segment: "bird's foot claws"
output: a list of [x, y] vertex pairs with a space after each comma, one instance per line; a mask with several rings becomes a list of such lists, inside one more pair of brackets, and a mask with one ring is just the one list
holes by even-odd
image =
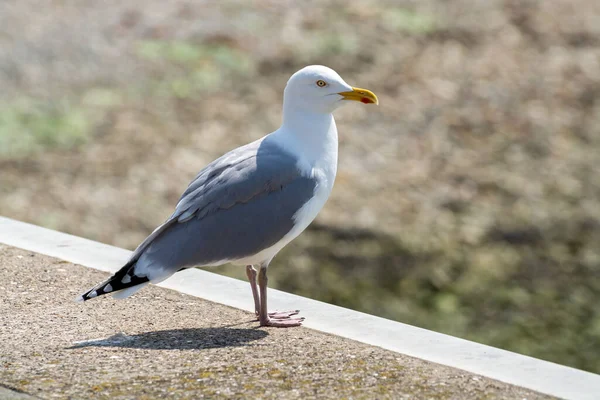
[[293, 316], [298, 314], [300, 310], [294, 310], [290, 311], [286, 311], [282, 312], [276, 311], [278, 312], [271, 312], [268, 314], [271, 319], [288, 319]]
[[[278, 319], [276, 320], [288, 319], [295, 315], [296, 315], [301, 311], [299, 310], [294, 310], [290, 311], [283, 311], [269, 312], [267, 316], [271, 319]], [[257, 320], [260, 320], [258, 312], [255, 312]]]
[[283, 319], [267, 319], [269, 320], [262, 322], [262, 320], [260, 326], [281, 327], [293, 327], [300, 326], [304, 319], [303, 317], [293, 318], [287, 317], [289, 318]]

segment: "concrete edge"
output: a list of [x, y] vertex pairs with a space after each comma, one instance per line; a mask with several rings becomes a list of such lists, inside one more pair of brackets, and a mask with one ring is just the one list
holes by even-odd
[[[561, 398], [577, 400], [597, 399], [600, 392], [600, 375], [587, 372], [416, 327], [279, 291], [271, 288], [269, 300], [274, 309], [299, 309], [306, 320], [303, 325], [307, 327], [414, 357], [459, 369]], [[124, 264], [131, 252], [120, 248], [6, 218], [0, 216], [0, 243], [39, 253], [106, 272], [114, 272]], [[178, 273], [158, 286], [164, 287], [222, 304], [252, 312], [253, 306], [248, 283], [197, 269], [190, 269]]]
[[26, 393], [22, 392], [0, 384], [0, 399], [7, 400], [36, 400], [40, 397], [35, 397]]

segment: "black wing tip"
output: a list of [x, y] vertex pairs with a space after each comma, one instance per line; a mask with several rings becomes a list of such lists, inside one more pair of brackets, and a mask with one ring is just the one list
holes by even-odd
[[81, 303], [89, 300], [104, 294], [110, 293], [112, 291], [105, 291], [103, 290], [109, 282], [104, 282], [104, 283], [95, 287], [80, 295], [75, 298], [75, 301]]
[[133, 269], [130, 265], [127, 265], [107, 280], [77, 297], [74, 301], [82, 303], [86, 301], [103, 295], [120, 291], [149, 281], [148, 277], [141, 277], [134, 274]]

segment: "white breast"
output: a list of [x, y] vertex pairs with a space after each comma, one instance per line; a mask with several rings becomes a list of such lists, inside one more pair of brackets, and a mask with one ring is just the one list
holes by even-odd
[[317, 183], [313, 197], [302, 206], [294, 215], [295, 226], [279, 242], [255, 255], [236, 261], [235, 264], [258, 264], [269, 261], [286, 245], [304, 231], [315, 218], [325, 204], [332, 190], [337, 170], [337, 160], [338, 148], [337, 131], [335, 123], [331, 117], [331, 121], [324, 132], [320, 132], [320, 138], [313, 132], [313, 137], [301, 137], [276, 131], [266, 140], [276, 140], [278, 144], [298, 157], [298, 167], [303, 173], [316, 179]]
[[314, 196], [301, 207], [294, 215], [295, 224], [291, 231], [286, 234], [281, 240], [272, 246], [254, 255], [233, 262], [236, 264], [247, 265], [256, 265], [264, 262], [268, 262], [286, 245], [304, 231], [315, 218], [325, 204], [330, 195], [335, 177], [335, 170], [333, 175], [326, 176], [325, 172], [321, 170], [313, 170], [318, 183], [315, 189]]

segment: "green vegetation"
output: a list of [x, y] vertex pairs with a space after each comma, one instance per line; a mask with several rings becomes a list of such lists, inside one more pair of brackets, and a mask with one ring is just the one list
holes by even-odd
[[122, 106], [125, 101], [123, 95], [114, 89], [102, 87], [92, 87], [85, 92], [82, 98], [81, 103], [88, 107], [95, 107], [101, 109], [108, 109], [112, 107]]
[[412, 11], [404, 8], [391, 8], [384, 11], [383, 18], [385, 26], [392, 30], [399, 32], [404, 32], [412, 34], [425, 34], [435, 31], [436, 27], [436, 22], [435, 18], [429, 15]]
[[155, 92], [163, 96], [173, 96], [179, 98], [187, 98], [215, 90], [222, 86], [225, 80], [232, 75], [248, 75], [252, 70], [254, 65], [251, 58], [243, 52], [224, 45], [207, 45], [178, 41], [141, 41], [137, 47], [137, 56], [155, 64], [168, 64], [167, 69], [161, 68], [163, 72], [151, 85]]
[[22, 101], [0, 107], [0, 158], [20, 158], [50, 148], [71, 148], [88, 140], [90, 133], [90, 124], [82, 108], [72, 107], [66, 103], [44, 103], [31, 100], [22, 100]]
[[336, 33], [316, 32], [318, 33], [313, 33], [310, 41], [308, 41], [309, 46], [304, 50], [305, 56], [309, 57], [338, 56], [345, 56], [355, 54], [359, 49], [358, 41], [355, 35], [351, 33], [343, 33], [345, 34]]

